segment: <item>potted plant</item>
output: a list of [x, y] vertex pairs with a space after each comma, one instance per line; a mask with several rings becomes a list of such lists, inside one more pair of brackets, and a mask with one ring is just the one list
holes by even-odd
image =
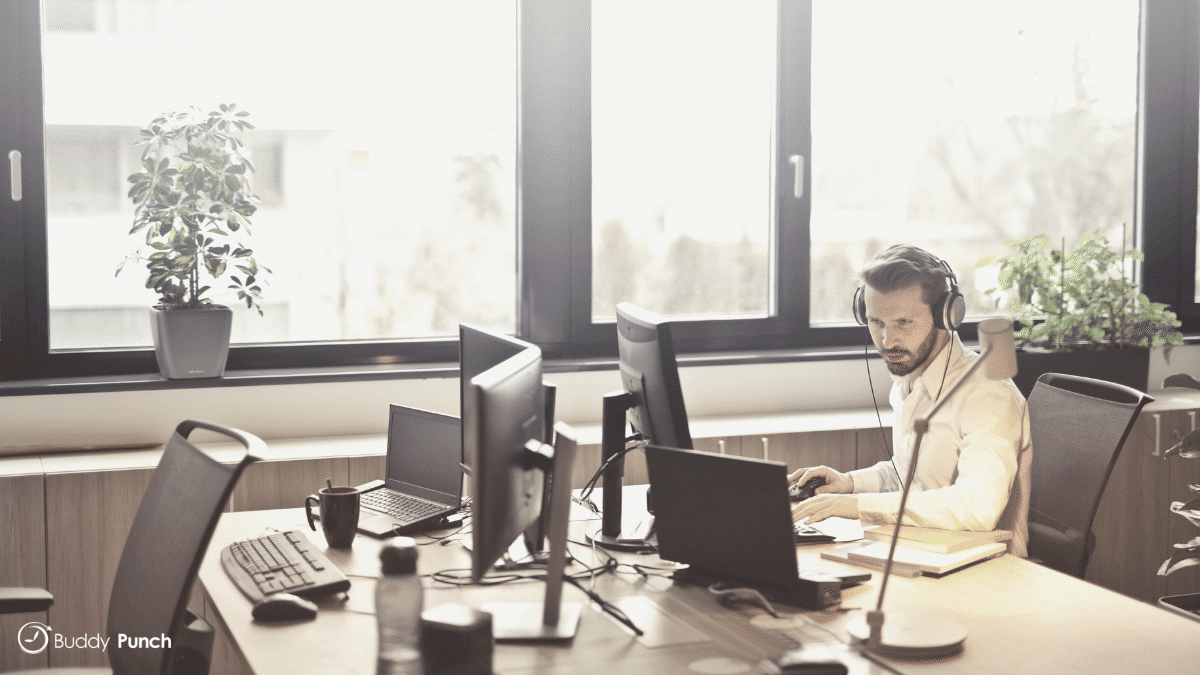
[[233, 311], [208, 299], [212, 283], [228, 275], [229, 287], [246, 306], [261, 313], [262, 275], [271, 271], [256, 263], [253, 252], [236, 238], [247, 234], [257, 198], [252, 192], [249, 177], [253, 170], [246, 145], [235, 134], [254, 127], [232, 103], [206, 114], [193, 107], [189, 112], [162, 114], [141, 130], [142, 170], [127, 178], [132, 185], [128, 195], [136, 206], [132, 234], [145, 231], [146, 242], [117, 267], [117, 275], [128, 262], [144, 262], [149, 274], [145, 286], [159, 294], [158, 304], [150, 308], [154, 346], [161, 375], [171, 379], [221, 377], [228, 352]]
[[[1185, 543], [1174, 543], [1172, 556], [1163, 562], [1158, 572], [1159, 576], [1165, 576], [1184, 568], [1200, 565], [1200, 535]], [[1200, 621], [1200, 592], [1168, 596], [1159, 599], [1159, 605], [1170, 610]], [[1200, 428], [1184, 436], [1177, 444], [1164, 453], [1164, 458], [1174, 458], [1193, 459], [1200, 458]], [[1171, 512], [1186, 518], [1193, 525], [1200, 528], [1200, 497], [1195, 497], [1186, 502], [1173, 502], [1170, 507]], [[1189, 488], [1194, 493], [1200, 493], [1200, 485], [1190, 483]]]
[[1113, 381], [1144, 391], [1147, 386], [1150, 349], [1162, 347], [1168, 360], [1171, 347], [1182, 344], [1181, 323], [1165, 304], [1152, 302], [1140, 290], [1140, 285], [1126, 277], [1126, 260], [1142, 262], [1143, 254], [1136, 249], [1115, 251], [1100, 230], [1085, 234], [1075, 249], [1054, 248], [1045, 234], [1005, 241], [1013, 252], [1006, 256], [987, 256], [974, 265], [976, 269], [995, 263], [999, 263], [998, 287], [985, 290], [989, 297], [999, 290], [1006, 291], [1011, 318], [1018, 329], [1013, 333], [1019, 345], [1019, 375], [1013, 380], [1027, 397], [1039, 375], [1048, 372], [1072, 374]]

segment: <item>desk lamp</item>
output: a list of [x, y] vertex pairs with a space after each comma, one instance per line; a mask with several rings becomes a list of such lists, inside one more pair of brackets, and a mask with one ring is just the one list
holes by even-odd
[[1017, 369], [1012, 323], [1003, 319], [985, 319], [978, 324], [981, 354], [926, 414], [915, 419], [913, 423], [915, 438], [912, 456], [902, 494], [898, 514], [875, 609], [856, 619], [846, 627], [855, 638], [864, 641], [867, 650], [882, 656], [907, 659], [948, 657], [959, 652], [967, 636], [966, 629], [957, 623], [902, 613], [884, 614], [882, 607], [905, 510], [906, 502], [914, 478], [921, 442], [929, 427], [929, 420], [980, 366], [986, 364], [986, 376], [993, 380], [1009, 379], [1016, 375]]

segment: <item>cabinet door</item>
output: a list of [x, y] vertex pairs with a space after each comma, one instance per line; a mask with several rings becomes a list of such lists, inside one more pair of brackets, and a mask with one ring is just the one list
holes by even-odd
[[[40, 473], [31, 475], [0, 476], [0, 557], [4, 561], [0, 566], [0, 586], [47, 588], [45, 549], [44, 478]], [[49, 665], [48, 651], [33, 655], [29, 655], [7, 643], [0, 647], [0, 672], [44, 668]], [[0, 615], [0, 635], [7, 641], [13, 638], [24, 624], [33, 621], [49, 624], [46, 611], [34, 613]]]
[[824, 465], [843, 471], [854, 468], [856, 445], [854, 430], [833, 430], [747, 436], [740, 437], [741, 454], [748, 457], [763, 458], [763, 438], [767, 439], [768, 459], [785, 463], [789, 472], [802, 468]]
[[1144, 601], [1154, 602], [1166, 593], [1166, 579], [1157, 575], [1157, 570], [1170, 551], [1167, 521], [1169, 515], [1169, 466], [1161, 456], [1189, 426], [1191, 420], [1184, 411], [1143, 411], [1136, 421], [1119, 455], [1101, 500], [1093, 528], [1097, 542], [1086, 575], [1089, 581]]
[[856, 443], [857, 451], [853, 468], [867, 468], [881, 461], [886, 461], [891, 458], [892, 428], [888, 426], [881, 427], [861, 428], [856, 431]]
[[[67, 636], [106, 634], [109, 598], [117, 567], [135, 516], [154, 469], [90, 471], [46, 475], [47, 588], [56, 599], [48, 614], [49, 623], [57, 633]], [[50, 649], [50, 667], [107, 666], [104, 650], [80, 649]]]
[[246, 467], [230, 499], [230, 510], [239, 511], [303, 507], [305, 498], [324, 486], [327, 478], [335, 485], [347, 485], [349, 480], [348, 461], [347, 457], [328, 457], [324, 458], [268, 461], [257, 462]]

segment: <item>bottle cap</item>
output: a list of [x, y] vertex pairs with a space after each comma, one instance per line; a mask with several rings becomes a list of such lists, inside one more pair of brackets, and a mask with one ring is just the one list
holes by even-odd
[[382, 575], [408, 574], [412, 574], [416, 572], [418, 553], [414, 538], [400, 536], [396, 538], [381, 549], [380, 555]]

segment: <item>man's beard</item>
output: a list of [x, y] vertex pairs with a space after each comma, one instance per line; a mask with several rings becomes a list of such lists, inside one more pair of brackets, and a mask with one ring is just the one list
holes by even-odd
[[[909, 363], [892, 361], [885, 358], [885, 362], [890, 373], [897, 376], [904, 376], [922, 366], [931, 356], [936, 341], [938, 330], [932, 326], [928, 336], [918, 348], [915, 358]], [[886, 350], [883, 355], [893, 355], [912, 354], [906, 350]]]

